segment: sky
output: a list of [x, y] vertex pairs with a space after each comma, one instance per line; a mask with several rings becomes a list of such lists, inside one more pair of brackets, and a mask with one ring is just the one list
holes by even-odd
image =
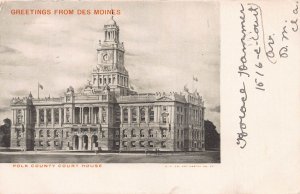
[[[16, 9], [112, 9], [120, 9], [120, 15], [113, 16], [120, 28], [120, 41], [124, 42], [125, 50], [125, 66], [129, 73], [131, 83], [138, 92], [165, 92], [173, 91], [178, 92], [183, 91], [184, 85], [188, 86], [190, 91], [197, 90], [205, 101], [206, 110], [205, 119], [211, 120], [220, 130], [220, 38], [219, 5], [213, 2], [172, 2], [162, 1], [142, 2], [58, 2], [6, 2], [0, 12], [0, 81], [2, 88], [2, 92], [0, 96], [0, 120], [11, 117], [9, 106], [10, 100], [14, 97], [28, 96], [29, 92], [36, 98], [38, 81], [45, 87], [40, 92], [40, 97], [48, 96], [55, 97], [61, 96], [69, 86], [73, 86], [77, 91], [85, 85], [90, 78], [90, 74], [96, 66], [97, 60], [96, 50], [98, 46], [98, 41], [104, 39], [103, 28], [104, 24], [110, 19], [110, 15], [11, 15], [9, 10]], [[198, 78], [198, 82], [192, 82], [193, 76]]]

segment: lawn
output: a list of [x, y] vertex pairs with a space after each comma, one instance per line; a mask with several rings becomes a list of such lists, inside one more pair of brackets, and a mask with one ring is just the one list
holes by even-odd
[[152, 154], [134, 153], [100, 153], [96, 154], [90, 153], [63, 153], [31, 152], [0, 152], [0, 163], [220, 163], [220, 151], [206, 151], [204, 152], [198, 152], [176, 153], [160, 153], [159, 155], [151, 153]]

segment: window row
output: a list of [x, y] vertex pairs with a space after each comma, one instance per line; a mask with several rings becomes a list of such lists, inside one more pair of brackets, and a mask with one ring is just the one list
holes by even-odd
[[[139, 111], [139, 118], [140, 116], [139, 121], [142, 122], [146, 122], [146, 109], [144, 108], [140, 108]], [[131, 116], [132, 122], [137, 122], [138, 115], [137, 113], [138, 109], [137, 108], [133, 108], [132, 110], [131, 108]], [[123, 111], [123, 121], [124, 123], [128, 123], [129, 113], [128, 108], [124, 108]], [[149, 121], [149, 122], [153, 122], [154, 120], [154, 111], [153, 107], [151, 107], [148, 109]]]
[[[99, 84], [101, 85], [112, 84], [116, 84], [116, 83], [120, 85], [128, 87], [128, 78], [126, 77], [122, 77], [124, 76], [117, 75], [117, 79], [116, 81], [116, 76], [109, 77], [105, 77], [104, 75], [103, 79], [101, 76], [99, 79]], [[96, 84], [97, 80], [97, 79], [95, 76], [93, 79], [93, 84]]]
[[[132, 141], [130, 142], [126, 141], [122, 141], [122, 146], [125, 147], [158, 147], [156, 146], [155, 146], [155, 142], [151, 141]], [[166, 146], [166, 142], [161, 142], [159, 143], [160, 147], [165, 148]]]
[[[50, 147], [51, 145], [55, 146], [59, 146], [59, 142], [57, 141], [52, 141], [54, 142], [50, 141], [44, 141], [46, 142], [42, 141], [38, 141], [38, 146], [44, 146]], [[61, 147], [63, 143], [64, 142], [61, 142]], [[35, 142], [35, 146], [37, 146], [36, 144]]]
[[[55, 131], [49, 130], [46, 131], [46, 132], [43, 130], [39, 130], [39, 131], [35, 133], [35, 137], [41, 137], [39, 138], [46, 137], [59, 137], [59, 133], [58, 130], [53, 130]], [[66, 137], [69, 137], [69, 132], [66, 132]], [[63, 130], [61, 133], [62, 137], [63, 135]]]
[[[160, 137], [165, 138], [166, 136], [166, 131], [168, 130], [161, 130], [159, 131], [151, 129], [147, 130], [142, 129], [138, 130], [134, 129], [130, 130], [126, 129], [123, 129], [121, 134], [123, 138], [130, 137]], [[115, 134], [117, 138], [119, 137], [119, 133], [117, 130]]]

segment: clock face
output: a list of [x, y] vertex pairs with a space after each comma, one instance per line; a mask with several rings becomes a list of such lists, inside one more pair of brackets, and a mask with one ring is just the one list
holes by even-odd
[[103, 54], [103, 58], [102, 56], [103, 60], [104, 61], [108, 61], [108, 54]]
[[107, 63], [112, 61], [112, 55], [113, 57], [112, 52], [113, 51], [103, 51], [101, 57], [102, 64], [103, 63]]

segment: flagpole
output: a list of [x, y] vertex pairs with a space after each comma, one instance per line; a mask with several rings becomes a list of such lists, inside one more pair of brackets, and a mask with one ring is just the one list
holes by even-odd
[[38, 83], [38, 100], [39, 98], [39, 81]]

